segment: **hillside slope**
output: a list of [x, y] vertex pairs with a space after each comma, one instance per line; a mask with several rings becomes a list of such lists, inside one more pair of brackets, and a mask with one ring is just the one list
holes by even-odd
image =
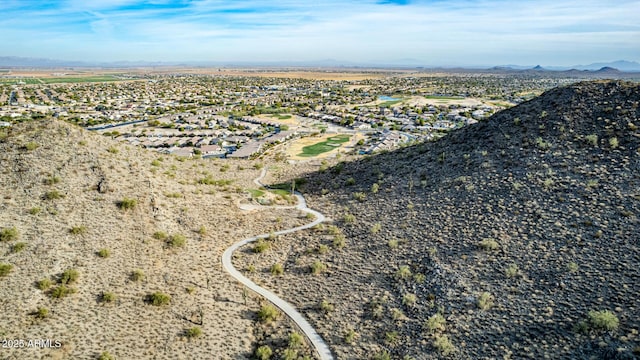
[[[312, 282], [303, 276], [284, 276], [271, 285], [304, 308], [325, 300], [336, 308], [324, 317], [308, 312], [340, 358], [366, 358], [387, 352], [398, 358], [408, 355], [418, 359], [447, 357], [462, 358], [631, 358], [639, 352], [640, 309], [638, 305], [640, 253], [638, 242], [640, 238], [640, 85], [627, 82], [603, 81], [581, 83], [548, 91], [536, 99], [499, 113], [485, 121], [451, 133], [441, 140], [338, 165], [326, 171], [307, 175], [306, 193], [310, 205], [333, 218], [346, 237], [346, 247], [320, 255], [329, 268]], [[331, 244], [330, 238], [310, 234], [302, 238], [290, 239], [293, 250], [284, 264], [294, 269], [310, 244]], [[598, 322], [598, 315], [609, 316], [609, 322]]]
[[[120, 359], [170, 359], [213, 358], [242, 359], [250, 357], [258, 341], [255, 321], [256, 301], [222, 271], [220, 261], [221, 253], [234, 242], [248, 236], [297, 225], [305, 220], [289, 216], [292, 212], [242, 213], [236, 204], [248, 196], [244, 190], [259, 173], [249, 162], [234, 162], [233, 167], [221, 160], [181, 159], [134, 148], [56, 120], [22, 122], [0, 132], [0, 263], [6, 271], [0, 275], [0, 306], [3, 310], [0, 332], [2, 339], [49, 339], [60, 342], [61, 348], [31, 348], [3, 349], [1, 357], [5, 359], [71, 358], [94, 359], [105, 351]], [[156, 291], [172, 297], [168, 305], [154, 307], [147, 297]], [[199, 338], [189, 339], [184, 332], [196, 325], [203, 331]], [[219, 185], [200, 184], [202, 178], [217, 180]], [[284, 325], [276, 325], [273, 329], [283, 329]]]

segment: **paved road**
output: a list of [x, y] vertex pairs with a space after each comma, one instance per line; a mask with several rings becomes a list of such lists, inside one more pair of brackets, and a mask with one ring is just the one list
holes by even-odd
[[[294, 321], [309, 340], [319, 356], [321, 360], [334, 360], [333, 356], [329, 348], [322, 338], [308, 322], [293, 306], [266, 289], [259, 286], [239, 272], [232, 264], [232, 259], [234, 251], [243, 246], [259, 239], [269, 238], [270, 234], [262, 234], [239, 241], [224, 251], [222, 257], [222, 261], [223, 269], [233, 277], [251, 290], [261, 295], [276, 306]], [[307, 207], [306, 202], [303, 196], [296, 192], [295, 195], [298, 201], [297, 206], [293, 207], [316, 216], [313, 222], [298, 227], [282, 230], [272, 234], [279, 235], [286, 234], [310, 228], [324, 221], [325, 219], [324, 215]], [[259, 182], [266, 174], [266, 170], [263, 168], [261, 175], [253, 181], [259, 186], [264, 186]]]

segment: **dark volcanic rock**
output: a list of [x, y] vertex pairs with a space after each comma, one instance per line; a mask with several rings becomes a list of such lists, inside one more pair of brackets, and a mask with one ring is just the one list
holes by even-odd
[[[444, 330], [435, 333], [449, 336], [459, 358], [583, 358], [587, 357], [629, 358], [639, 344], [640, 314], [639, 302], [640, 228], [640, 85], [626, 82], [602, 81], [581, 83], [548, 91], [536, 99], [499, 113], [485, 121], [451, 133], [440, 140], [366, 158], [309, 176], [305, 191], [311, 205], [334, 219], [343, 219], [346, 213], [355, 215], [354, 223], [337, 222], [347, 236], [347, 247], [331, 256], [330, 265], [344, 270], [313, 289], [319, 296], [300, 290], [299, 296], [328, 298], [344, 316], [340, 319], [361, 332], [360, 345], [350, 348], [334, 338], [333, 345], [344, 358], [362, 356], [362, 351], [377, 346], [399, 356], [409, 355], [419, 359], [440, 357], [434, 345], [435, 336], [426, 329], [425, 321], [439, 311], [447, 321]], [[619, 327], [611, 332], [589, 328], [583, 333], [574, 329], [593, 310], [610, 310], [619, 320]], [[380, 318], [371, 317], [371, 302], [357, 299], [374, 299], [389, 293], [382, 306], [385, 311]], [[401, 265], [407, 265], [414, 277], [400, 280], [396, 273]], [[477, 303], [483, 292], [494, 303], [487, 309], [480, 309]], [[496, 250], [484, 250], [480, 243], [488, 238], [495, 242]], [[408, 319], [400, 320], [392, 316], [394, 308], [402, 310]], [[409, 306], [402, 296], [415, 293], [416, 303]], [[385, 341], [385, 335], [396, 330], [398, 342]], [[353, 285], [355, 279], [367, 279], [366, 286]], [[396, 250], [388, 245], [391, 239], [399, 240]], [[345, 186], [348, 178], [355, 178], [355, 185]], [[358, 296], [343, 296], [348, 290]], [[326, 328], [326, 333], [343, 330]], [[380, 191], [370, 191], [375, 183]]]

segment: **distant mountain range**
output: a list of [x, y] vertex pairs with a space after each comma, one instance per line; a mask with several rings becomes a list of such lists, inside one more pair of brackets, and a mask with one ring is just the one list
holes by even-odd
[[[325, 59], [314, 61], [204, 61], [165, 62], [161, 61], [130, 61], [96, 62], [10, 56], [0, 56], [0, 67], [21, 68], [48, 68], [71, 67], [93, 67], [114, 68], [176, 66], [194, 67], [219, 66], [229, 67], [240, 66], [272, 66], [317, 67], [416, 67], [428, 69], [438, 68], [445, 69], [453, 68], [462, 69], [486, 69], [486, 66], [439, 66], [421, 65], [421, 61], [417, 59], [400, 59], [383, 63], [361, 63], [331, 59]], [[634, 61], [618, 60], [619, 61], [594, 63], [587, 65], [564, 66], [518, 65], [501, 65], [489, 68], [493, 70], [523, 70], [546, 71], [588, 70], [592, 71], [610, 68], [624, 72], [640, 72], [640, 63]]]

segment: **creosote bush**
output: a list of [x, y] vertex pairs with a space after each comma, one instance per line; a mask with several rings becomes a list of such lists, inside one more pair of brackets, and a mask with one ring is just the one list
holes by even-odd
[[450, 340], [447, 335], [439, 335], [441, 336], [436, 335], [433, 345], [437, 351], [441, 353], [442, 355], [447, 356], [454, 352], [455, 348], [453, 344]]
[[49, 311], [47, 308], [43, 307], [39, 307], [33, 314], [37, 319], [44, 319], [48, 317], [49, 315]]
[[72, 284], [78, 280], [79, 274], [77, 270], [73, 269], [67, 269], [62, 273], [60, 277], [59, 282], [64, 285], [68, 284]]
[[0, 263], [0, 277], [4, 277], [8, 275], [12, 270], [13, 269], [13, 265], [4, 263]]
[[310, 269], [311, 273], [315, 275], [319, 274], [327, 269], [327, 265], [318, 260], [316, 260], [310, 265]]
[[114, 293], [110, 292], [103, 292], [100, 297], [100, 301], [104, 303], [111, 303], [115, 301], [117, 297], [116, 296]]
[[53, 284], [53, 283], [50, 279], [46, 278], [36, 282], [36, 287], [39, 289], [44, 291], [45, 290], [49, 289]]
[[25, 149], [31, 151], [36, 149], [40, 146], [35, 142], [29, 142], [25, 144]]
[[278, 311], [274, 306], [270, 304], [266, 304], [261, 307], [257, 314], [258, 320], [263, 323], [269, 323], [278, 319], [279, 315]]
[[271, 274], [276, 275], [282, 275], [284, 271], [282, 264], [276, 263], [272, 265], [270, 269]]
[[133, 281], [141, 281], [144, 277], [144, 273], [142, 270], [139, 269], [133, 270], [130, 275], [130, 279]]
[[430, 317], [429, 317], [425, 323], [425, 328], [428, 333], [434, 333], [438, 331], [444, 331], [445, 329], [446, 320], [445, 319], [440, 313], [437, 313]]
[[59, 285], [51, 290], [50, 295], [52, 298], [57, 299], [63, 298], [68, 296], [76, 292], [76, 289], [68, 287], [65, 285]]
[[63, 194], [56, 190], [52, 190], [47, 192], [43, 196], [45, 200], [55, 200], [63, 198], [64, 196]]
[[267, 345], [262, 345], [256, 349], [255, 354], [258, 360], [269, 360], [271, 357], [273, 353], [272, 349]]
[[195, 326], [185, 330], [184, 334], [185, 336], [186, 337], [191, 339], [199, 337], [202, 335], [202, 331], [200, 327]]
[[499, 244], [495, 240], [490, 238], [485, 238], [487, 239], [483, 239], [479, 244], [479, 246], [484, 250], [488, 250], [486, 251], [492, 250], [496, 250], [499, 248]]
[[17, 229], [14, 227], [10, 228], [3, 228], [0, 232], [0, 242], [8, 242], [17, 240], [19, 235]]
[[127, 198], [126, 197], [121, 200], [117, 202], [117, 206], [122, 210], [129, 210], [134, 209], [137, 204], [137, 199]]
[[482, 310], [486, 310], [490, 308], [493, 304], [493, 297], [490, 293], [486, 292], [484, 292], [480, 294], [480, 295], [477, 299], [476, 303], [478, 308]]
[[180, 234], [174, 234], [168, 239], [167, 244], [168, 246], [173, 248], [178, 247], [184, 247], [186, 243], [186, 238], [184, 235]]
[[619, 325], [619, 321], [616, 315], [612, 312], [608, 310], [604, 310], [598, 311], [593, 310], [588, 312], [588, 320], [589, 324], [593, 329], [598, 330], [604, 330], [609, 331], [616, 330]]
[[262, 239], [259, 239], [255, 244], [253, 248], [253, 252], [256, 253], [262, 253], [266, 251], [270, 248], [270, 246], [267, 242]]
[[165, 294], [161, 292], [156, 292], [147, 296], [147, 300], [151, 305], [156, 306], [161, 306], [169, 304], [171, 300], [171, 297], [167, 294]]
[[82, 225], [83, 226], [75, 226], [69, 229], [69, 233], [73, 234], [74, 235], [81, 235], [86, 233], [87, 232], [87, 228], [86, 227]]
[[335, 306], [326, 300], [322, 300], [319, 305], [320, 310], [324, 313], [327, 314], [333, 311]]
[[116, 358], [107, 351], [103, 351], [98, 358], [98, 360], [116, 360], [114, 359]]
[[295, 332], [291, 332], [289, 335], [288, 340], [289, 348], [294, 349], [300, 348], [304, 343], [304, 336], [299, 333]]
[[111, 253], [109, 249], [103, 248], [104, 249], [100, 249], [97, 253], [98, 256], [102, 258], [106, 258], [110, 256]]
[[25, 249], [27, 245], [27, 244], [23, 242], [21, 242], [14, 244], [11, 248], [11, 252], [13, 253], [17, 253]]
[[397, 279], [401, 279], [405, 280], [411, 278], [412, 274], [412, 273], [408, 265], [404, 265], [400, 266], [395, 275]]

